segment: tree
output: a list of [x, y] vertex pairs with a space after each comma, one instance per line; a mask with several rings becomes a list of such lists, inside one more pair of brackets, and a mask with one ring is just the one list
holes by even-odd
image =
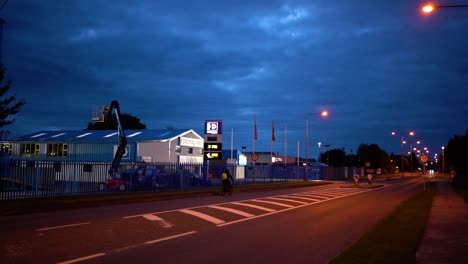
[[[25, 100], [17, 100], [16, 96], [14, 95], [7, 96], [6, 93], [10, 90], [11, 81], [7, 81], [7, 82], [3, 84], [4, 79], [6, 70], [0, 64], [0, 129], [11, 124], [15, 122], [15, 119], [10, 117], [18, 113], [25, 104]], [[0, 136], [8, 135], [8, 131], [1, 131]]]
[[[146, 129], [146, 125], [140, 122], [140, 118], [134, 116], [130, 114], [126, 114], [124, 113], [120, 115], [120, 120], [122, 127], [124, 130], [133, 129]], [[88, 123], [87, 131], [88, 130], [117, 130], [117, 121], [115, 115], [116, 114], [113, 114], [111, 119], [100, 123]]]
[[322, 161], [326, 160], [328, 166], [337, 167], [343, 167], [345, 164], [345, 160], [346, 154], [344, 150], [345, 149], [330, 149], [332, 150], [327, 150], [326, 152], [321, 154], [321, 159]]
[[374, 144], [369, 145], [365, 144], [361, 144], [358, 149], [358, 153], [359, 159], [361, 163], [360, 166], [365, 165], [365, 163], [370, 163], [370, 168], [376, 169], [380, 168], [386, 172], [392, 169], [390, 165], [391, 161], [386, 152], [381, 149], [378, 145]]
[[450, 167], [454, 169], [456, 173], [453, 180], [456, 185], [463, 186], [468, 189], [468, 166], [466, 161], [468, 160], [468, 151], [467, 153], [468, 145], [468, 131], [466, 131], [464, 136], [454, 135], [449, 141], [447, 146], [444, 151], [446, 156], [445, 158]]

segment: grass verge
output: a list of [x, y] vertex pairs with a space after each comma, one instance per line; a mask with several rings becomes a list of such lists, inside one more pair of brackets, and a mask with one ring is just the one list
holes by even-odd
[[[114, 205], [135, 203], [150, 202], [174, 199], [198, 197], [219, 195], [220, 191], [220, 185], [211, 187], [188, 189], [165, 190], [138, 192], [111, 192], [91, 194], [73, 195], [45, 198], [34, 198], [28, 199], [6, 200], [0, 201], [0, 216], [16, 215], [65, 210], [96, 207]], [[316, 186], [326, 184], [330, 184], [330, 182], [304, 181], [286, 182], [239, 185], [234, 185], [234, 193], [256, 191], [265, 191], [289, 188], [294, 188]]]
[[375, 225], [372, 230], [364, 235], [361, 239], [339, 255], [333, 259], [330, 263], [335, 264], [348, 263], [380, 263], [384, 264], [389, 263], [416, 263], [416, 251], [422, 239], [432, 204], [436, 189], [436, 183], [429, 183], [425, 192], [422, 190], [403, 203], [391, 214]]

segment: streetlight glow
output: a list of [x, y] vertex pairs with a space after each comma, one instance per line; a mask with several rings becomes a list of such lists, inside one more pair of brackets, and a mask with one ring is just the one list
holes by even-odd
[[434, 11], [435, 9], [434, 5], [430, 4], [428, 4], [422, 7], [422, 11], [425, 13], [430, 13]]
[[323, 117], [327, 117], [328, 115], [328, 111], [325, 110], [321, 112], [321, 116]]

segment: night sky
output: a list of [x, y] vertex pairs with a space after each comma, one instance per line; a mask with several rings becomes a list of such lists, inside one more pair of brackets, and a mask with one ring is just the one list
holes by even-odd
[[[464, 134], [468, 127], [468, 9], [440, 9], [430, 15], [424, 15], [419, 11], [423, 2], [418, 0], [397, 0], [231, 1], [152, 1], [103, 0], [61, 1], [20, 0], [7, 2], [0, 15], [6, 22], [3, 33], [3, 63], [7, 70], [6, 78], [12, 81], [10, 93], [28, 102], [17, 116], [15, 124], [5, 128], [11, 132], [9, 138], [43, 130], [66, 130], [85, 129], [91, 120], [92, 106], [108, 104], [114, 99], [119, 101], [122, 112], [138, 116], [148, 129], [191, 128], [203, 135], [204, 120], [215, 119], [224, 120], [224, 150], [229, 148], [232, 128], [234, 132], [234, 148], [245, 146], [251, 152], [254, 115], [257, 121], [258, 139], [255, 144], [256, 151], [270, 151], [272, 120], [275, 124], [276, 138], [273, 150], [283, 155], [285, 150], [284, 134], [287, 129], [287, 153], [296, 156], [299, 141], [301, 156], [305, 157], [306, 117], [309, 121], [309, 157], [318, 157], [318, 141], [333, 148], [344, 148], [347, 153], [356, 153], [359, 143], [376, 144], [389, 153], [400, 153], [400, 136], [412, 131], [417, 134], [409, 142], [421, 141], [435, 154], [455, 134]], [[467, 4], [468, 0], [438, 0], [437, 4]], [[323, 120], [317, 113], [326, 108], [331, 115]], [[401, 134], [392, 137], [391, 130]]]

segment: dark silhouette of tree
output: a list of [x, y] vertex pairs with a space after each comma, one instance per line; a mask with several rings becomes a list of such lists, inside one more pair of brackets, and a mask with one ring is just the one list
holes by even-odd
[[[0, 65], [0, 129], [15, 122], [15, 119], [10, 117], [18, 113], [26, 102], [23, 100], [17, 100], [16, 96], [14, 95], [7, 96], [6, 93], [10, 90], [11, 81], [7, 81], [6, 83], [3, 83], [6, 71], [5, 68]], [[8, 131], [1, 131], [0, 136], [8, 135]]]
[[326, 162], [329, 166], [336, 167], [341, 167], [345, 166], [346, 156], [344, 149], [331, 149], [321, 154], [321, 160]]
[[391, 160], [386, 152], [381, 149], [378, 145], [374, 144], [369, 145], [365, 144], [361, 144], [358, 149], [358, 154], [361, 166], [365, 166], [366, 163], [370, 163], [370, 168], [376, 169], [380, 168], [380, 169], [384, 170], [384, 173], [388, 172], [392, 170]]
[[448, 164], [450, 168], [455, 170], [455, 176], [453, 180], [454, 184], [468, 188], [468, 162], [467, 164], [468, 156], [468, 131], [466, 131], [464, 136], [459, 135], [455, 135], [450, 139], [444, 152], [445, 154], [445, 159]]
[[[137, 129], [146, 129], [146, 125], [140, 122], [140, 118], [134, 116], [130, 114], [121, 113], [120, 118], [121, 124], [124, 130]], [[113, 117], [109, 120], [105, 120], [104, 122], [88, 123], [87, 131], [88, 130], [117, 130], [118, 127], [116, 118], [115, 113], [111, 116]]]

